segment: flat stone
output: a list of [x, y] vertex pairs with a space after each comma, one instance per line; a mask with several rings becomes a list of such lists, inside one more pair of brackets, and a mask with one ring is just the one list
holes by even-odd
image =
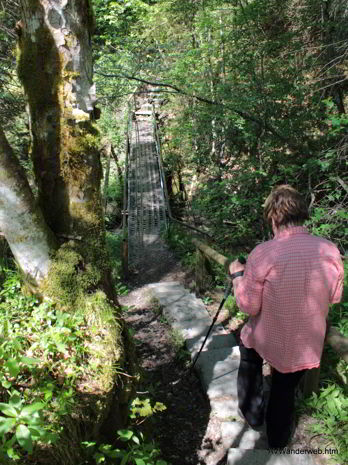
[[311, 455], [307, 454], [294, 453], [290, 454], [278, 454], [272, 453], [267, 450], [260, 450], [258, 449], [250, 450], [238, 448], [236, 449], [229, 449], [227, 463], [227, 465], [316, 465]]
[[212, 399], [217, 397], [230, 396], [237, 397], [237, 377], [239, 365], [239, 347], [235, 346], [235, 347], [215, 349], [207, 351], [201, 353], [196, 365], [200, 373], [203, 386], [205, 389], [209, 398]]
[[187, 342], [194, 339], [204, 338], [204, 336], [207, 332], [211, 324], [211, 320], [207, 317], [198, 318], [190, 320], [173, 320], [171, 316], [164, 311], [164, 313], [169, 319], [173, 328], [179, 331], [185, 340]]
[[225, 422], [230, 421], [241, 421], [238, 414], [238, 401], [237, 397], [233, 396], [230, 396], [222, 398], [214, 398], [210, 400], [211, 413], [221, 420]]
[[187, 294], [187, 290], [178, 282], [162, 282], [160, 283], [154, 283], [149, 285], [148, 287], [154, 296], [154, 297], [158, 299], [161, 305], [168, 305], [176, 301]]
[[212, 321], [206, 309], [202, 303], [201, 303], [191, 295], [184, 295], [186, 296], [181, 296], [169, 303], [165, 304], [164, 312], [172, 321], [193, 320], [205, 318], [209, 318], [211, 322]]
[[261, 431], [257, 431], [250, 428], [247, 423], [240, 421], [235, 421], [233, 422], [222, 422], [221, 429], [222, 441], [225, 449], [231, 448], [252, 449], [267, 449], [268, 445], [265, 430]]
[[[223, 327], [218, 326], [213, 328], [204, 346], [203, 351], [222, 348], [230, 348], [236, 345], [236, 341], [234, 335], [230, 333], [226, 333]], [[200, 349], [204, 341], [210, 325], [206, 330], [197, 335], [188, 329], [184, 334], [184, 337], [186, 341], [186, 345], [191, 354], [196, 355]]]
[[202, 319], [208, 318], [211, 323], [212, 320], [201, 299], [196, 298], [195, 295], [190, 292], [177, 282], [162, 282], [160, 283], [153, 283], [148, 286], [154, 296], [164, 308], [163, 313], [171, 322]]

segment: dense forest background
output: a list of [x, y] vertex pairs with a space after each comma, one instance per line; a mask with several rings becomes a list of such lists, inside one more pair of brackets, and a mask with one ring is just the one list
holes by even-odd
[[[206, 229], [227, 249], [232, 245], [254, 243], [267, 237], [261, 217], [262, 204], [271, 187], [280, 183], [292, 183], [305, 195], [312, 210], [311, 228], [314, 232], [332, 238], [345, 254], [347, 243], [347, 103], [348, 6], [344, 0], [287, 0], [227, 1], [209, 0], [180, 2], [171, 0], [147, 1], [110, 1], [94, 0], [95, 22], [93, 45], [98, 104], [101, 110], [100, 130], [104, 137], [103, 147], [109, 142], [120, 156], [124, 151], [125, 114], [131, 95], [151, 89], [153, 96], [160, 96], [161, 105], [157, 110], [161, 130], [162, 148], [168, 188], [176, 216], [183, 216]], [[29, 137], [24, 97], [16, 76], [15, 42], [16, 38], [15, 25], [19, 17], [18, 6], [15, 0], [2, 1], [0, 42], [1, 68], [1, 100], [0, 121], [23, 164], [29, 168]], [[121, 190], [111, 178], [108, 197], [121, 197]]]

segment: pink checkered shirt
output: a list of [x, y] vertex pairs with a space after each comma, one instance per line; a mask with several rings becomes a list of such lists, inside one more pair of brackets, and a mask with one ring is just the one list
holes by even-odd
[[284, 373], [319, 367], [324, 342], [329, 304], [340, 302], [343, 288], [343, 265], [339, 251], [335, 245], [327, 240], [311, 235], [302, 225], [288, 228], [278, 233], [274, 239], [259, 245], [249, 255], [243, 277], [236, 280], [235, 289], [237, 303], [241, 310], [251, 316], [242, 330], [241, 337], [244, 347], [253, 348], [277, 370]]

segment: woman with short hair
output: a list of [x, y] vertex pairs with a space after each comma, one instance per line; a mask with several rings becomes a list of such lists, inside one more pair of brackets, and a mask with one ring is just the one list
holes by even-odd
[[310, 234], [303, 224], [308, 217], [308, 209], [304, 200], [297, 190], [288, 185], [281, 185], [272, 190], [264, 205], [264, 217], [271, 226], [274, 234], [274, 238], [257, 246], [250, 254], [245, 267], [237, 261], [231, 263], [229, 270], [233, 283], [235, 296], [239, 308], [251, 316], [242, 330], [240, 347], [241, 359], [238, 375], [238, 397], [240, 410], [247, 422], [253, 427], [262, 425], [264, 417], [264, 404], [262, 378], [262, 365], [264, 359], [272, 366], [272, 383], [266, 415], [267, 436], [270, 448], [283, 448], [289, 443], [294, 423], [294, 407], [295, 389], [306, 370], [319, 367], [326, 333], [329, 305], [341, 301], [343, 286], [343, 265], [338, 248], [330, 241]]

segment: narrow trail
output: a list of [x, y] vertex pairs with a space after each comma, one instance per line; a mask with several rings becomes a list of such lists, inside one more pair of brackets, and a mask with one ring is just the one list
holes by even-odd
[[[154, 282], [187, 282], [186, 274], [178, 262], [162, 241], [158, 240], [151, 248], [153, 252], [149, 253], [144, 261], [139, 261], [127, 283], [130, 289], [129, 295], [119, 297], [120, 304], [129, 309], [124, 313], [124, 317], [133, 332], [138, 356], [143, 376], [143, 380], [138, 388], [139, 396], [143, 398], [149, 397], [164, 404], [168, 408], [162, 413], [156, 414], [155, 424], [151, 426], [153, 437], [163, 453], [163, 458], [173, 465], [224, 465], [227, 449], [223, 444], [221, 434], [221, 422], [211, 410], [210, 404], [199, 378], [195, 372], [187, 375], [186, 370], [189, 359], [183, 350], [175, 347], [175, 340], [170, 325], [157, 309], [157, 303], [153, 301], [149, 285]], [[173, 387], [171, 383], [182, 378], [179, 384]]]
[[[161, 232], [166, 225], [165, 197], [163, 192], [151, 119], [151, 113], [145, 100], [135, 115], [132, 134], [132, 148], [129, 163], [128, 216], [128, 231], [130, 272], [128, 280], [129, 294], [118, 299], [125, 310], [124, 317], [133, 333], [143, 378], [138, 390], [139, 398], [150, 397], [153, 402], [162, 402], [168, 409], [155, 415], [155, 423], [148, 423], [148, 428], [163, 454], [163, 459], [174, 465], [328, 465], [328, 457], [318, 456], [314, 460], [309, 456], [275, 456], [268, 453], [265, 431], [254, 432], [236, 415], [236, 400], [235, 383], [235, 367], [238, 348], [236, 341], [231, 344], [230, 337], [234, 338], [233, 334], [223, 334], [218, 330], [209, 342], [210, 352], [202, 352], [199, 377], [195, 372], [183, 377], [187, 364], [199, 345], [210, 318], [209, 314], [205, 317], [200, 302], [182, 286], [187, 284], [188, 276], [160, 237]], [[292, 449], [308, 449], [318, 446], [310, 441], [305, 430], [311, 418], [302, 418], [291, 445]], [[198, 319], [187, 320], [191, 302], [193, 315], [200, 306]], [[184, 342], [182, 334], [190, 334], [185, 340], [190, 343], [189, 353], [180, 346]], [[179, 322], [182, 311], [186, 314], [182, 328]], [[168, 296], [173, 291], [173, 310]], [[179, 378], [183, 378], [175, 387], [170, 384]], [[208, 377], [206, 373], [204, 364], [208, 364]], [[217, 358], [211, 363], [211, 355]]]
[[[176, 347], [172, 331], [168, 323], [156, 309], [149, 286], [153, 282], [172, 282], [187, 283], [187, 275], [159, 235], [166, 226], [164, 194], [162, 189], [151, 117], [152, 112], [145, 98], [140, 104], [140, 108], [134, 115], [132, 134], [132, 148], [129, 161], [128, 204], [128, 228], [130, 273], [127, 284], [130, 289], [129, 295], [119, 297], [120, 304], [128, 309], [123, 315], [133, 333], [143, 376], [143, 382], [138, 388], [141, 397], [150, 396], [153, 400], [163, 402], [167, 408], [165, 412], [156, 415], [153, 435], [161, 450], [165, 459], [173, 465], [217, 465], [225, 456], [227, 451], [222, 444], [220, 430], [220, 423], [211, 413], [210, 405], [199, 378], [195, 372], [185, 377], [188, 360], [188, 354]], [[172, 388], [171, 383], [179, 378], [183, 378], [177, 387]]]

